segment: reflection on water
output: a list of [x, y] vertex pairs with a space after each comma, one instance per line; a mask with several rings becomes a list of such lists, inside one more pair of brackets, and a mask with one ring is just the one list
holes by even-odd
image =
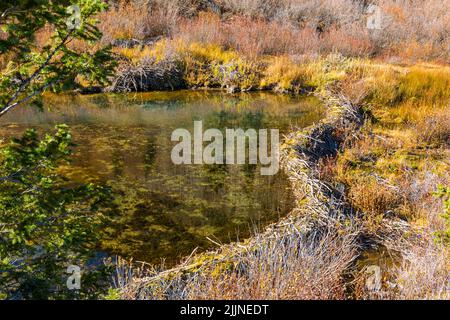
[[157, 262], [164, 257], [169, 264], [188, 254], [196, 247], [204, 249], [214, 246], [206, 237], [223, 242], [236, 240], [246, 236], [255, 228], [259, 228], [289, 212], [292, 203], [287, 180], [281, 171], [274, 176], [261, 176], [258, 165], [173, 165], [170, 158], [171, 149], [175, 143], [170, 141], [172, 131], [177, 128], [185, 128], [192, 132], [194, 120], [203, 120], [203, 129], [216, 128], [223, 130], [227, 128], [277, 128], [282, 135], [292, 127], [304, 127], [321, 118], [323, 110], [317, 100], [311, 97], [295, 98], [289, 96], [260, 93], [229, 95], [220, 92], [179, 91], [136, 94], [104, 94], [85, 96], [45, 96], [45, 111], [41, 112], [29, 107], [19, 108], [0, 121], [0, 136], [3, 140], [12, 135], [18, 135], [27, 127], [34, 127], [40, 130], [48, 129], [59, 123], [69, 123], [76, 144], [75, 159], [71, 166], [64, 169], [67, 176], [75, 181], [93, 181], [107, 183], [113, 187], [119, 212], [110, 224], [104, 227], [102, 248], [106, 251], [149, 262]]

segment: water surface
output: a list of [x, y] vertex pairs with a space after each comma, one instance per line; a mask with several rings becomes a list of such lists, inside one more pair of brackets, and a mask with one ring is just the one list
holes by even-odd
[[261, 176], [258, 165], [173, 165], [169, 154], [175, 143], [170, 141], [172, 131], [177, 128], [185, 128], [193, 132], [193, 120], [203, 120], [203, 130], [210, 128], [279, 129], [282, 135], [294, 127], [305, 127], [319, 120], [323, 114], [323, 109], [314, 97], [293, 97], [268, 93], [244, 93], [233, 95], [212, 91], [179, 91], [135, 94], [61, 95], [49, 95], [44, 98], [44, 111], [26, 106], [16, 110], [0, 120], [0, 138], [4, 142], [11, 136], [20, 135], [26, 127], [35, 127], [41, 132], [50, 129], [56, 124], [65, 123], [70, 126], [76, 146], [72, 165], [64, 168], [65, 174], [74, 181], [81, 182], [91, 181], [109, 184], [114, 190], [118, 213], [109, 224], [104, 226], [102, 248], [107, 252], [149, 262], [158, 262], [161, 258], [171, 263], [188, 254], [196, 247], [202, 250], [216, 246], [213, 242], [227, 242], [245, 238], [252, 232], [288, 213], [293, 204], [288, 181], [281, 171], [273, 176]]

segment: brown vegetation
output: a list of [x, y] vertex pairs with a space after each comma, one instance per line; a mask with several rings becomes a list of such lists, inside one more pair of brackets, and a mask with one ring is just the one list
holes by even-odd
[[282, 54], [301, 55], [327, 54], [331, 52], [339, 52], [347, 56], [368, 56], [393, 57], [415, 61], [430, 59], [444, 61], [449, 60], [450, 5], [447, 1], [434, 0], [430, 1], [382, 0], [371, 2], [378, 5], [382, 13], [381, 30], [367, 28], [368, 10], [368, 2], [347, 0], [319, 1], [284, 0], [280, 1], [254, 0], [239, 1], [231, 0], [200, 0], [196, 1], [180, 0], [153, 0], [134, 2], [120, 1], [101, 17], [101, 28], [105, 35], [103, 40], [110, 43], [117, 39], [133, 39], [146, 40], [158, 37], [180, 38], [189, 43], [194, 42], [213, 43], [229, 48], [233, 48], [246, 55]]

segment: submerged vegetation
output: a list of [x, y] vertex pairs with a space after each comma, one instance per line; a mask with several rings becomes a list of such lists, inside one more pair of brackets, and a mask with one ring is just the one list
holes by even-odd
[[[2, 103], [0, 116], [27, 101], [42, 107], [40, 92], [73, 89], [83, 92], [126, 92], [186, 89], [222, 89], [229, 93], [269, 90], [288, 95], [309, 94], [318, 97], [326, 108], [324, 119], [306, 128], [294, 128], [284, 137], [281, 165], [290, 183], [292, 205], [284, 206], [283, 217], [247, 239], [223, 245], [209, 238], [217, 249], [193, 253], [172, 269], [117, 258], [111, 284], [105, 281], [103, 270], [94, 267], [87, 286], [76, 297], [121, 299], [449, 299], [449, 215], [450, 75], [449, 60], [450, 30], [449, 1], [338, 0], [334, 1], [194, 0], [107, 1], [82, 0], [83, 28], [66, 32], [66, 8], [58, 1], [47, 6], [33, 3], [39, 9], [29, 25], [17, 23], [31, 18], [28, 10], [8, 13], [8, 2], [0, 7], [7, 17], [0, 39]], [[71, 136], [66, 126], [59, 126], [56, 133], [40, 139], [32, 129], [10, 143], [0, 142], [0, 298], [62, 298], [74, 296], [63, 287], [61, 268], [70, 260], [85, 265], [101, 241], [95, 237], [101, 223], [111, 235], [102, 246], [128, 256], [139, 253], [135, 245], [151, 249], [153, 235], [159, 232], [175, 239], [186, 230], [170, 220], [171, 228], [146, 224], [180, 208], [169, 207], [174, 198], [134, 182], [137, 191], [130, 198], [130, 181], [112, 190], [82, 181], [75, 186], [60, 175], [62, 163], [70, 157]], [[217, 212], [219, 207], [236, 207], [234, 203], [198, 201], [190, 188], [182, 215], [198, 215], [198, 205]], [[375, 3], [382, 14], [381, 28], [367, 29], [368, 6]], [[376, 288], [367, 285], [368, 273], [374, 265], [381, 267], [382, 281]], [[220, 168], [212, 174], [209, 170], [207, 188], [228, 182]], [[246, 206], [261, 209], [259, 199], [230, 189]], [[192, 241], [212, 233], [207, 227], [190, 232]], [[111, 220], [109, 204], [124, 214]], [[261, 121], [260, 114], [248, 113], [244, 120]], [[226, 127], [224, 112], [213, 119]], [[146, 157], [154, 156], [155, 143], [149, 144]], [[156, 195], [150, 203], [142, 200], [148, 192]], [[149, 227], [141, 235], [135, 223]], [[120, 233], [112, 227], [118, 222], [124, 226]], [[157, 170], [146, 169], [145, 175], [158, 174]], [[140, 204], [136, 207], [127, 203], [131, 198]], [[115, 117], [126, 122], [126, 112]], [[169, 179], [158, 185], [180, 183]], [[140, 127], [132, 133], [140, 140]], [[244, 169], [241, 179], [250, 179]], [[387, 263], [379, 252], [389, 255]], [[378, 252], [368, 259], [368, 252]], [[124, 165], [115, 163], [112, 170]]]

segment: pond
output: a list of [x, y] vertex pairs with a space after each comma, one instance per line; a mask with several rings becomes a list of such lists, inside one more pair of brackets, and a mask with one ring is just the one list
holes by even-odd
[[134, 94], [45, 95], [43, 111], [27, 106], [19, 108], [0, 120], [0, 138], [5, 142], [9, 137], [21, 134], [25, 128], [34, 127], [41, 132], [50, 129], [56, 124], [65, 123], [70, 126], [75, 144], [73, 163], [62, 170], [72, 181], [106, 183], [114, 190], [118, 213], [102, 230], [102, 250], [111, 254], [118, 254], [139, 261], [158, 263], [163, 259], [169, 264], [174, 263], [197, 247], [201, 250], [215, 247], [219, 243], [241, 240], [288, 213], [294, 204], [287, 179], [281, 171], [272, 176], [260, 175], [259, 165], [249, 164], [238, 165], [214, 164], [174, 165], [171, 159], [171, 151], [176, 142], [171, 142], [171, 132], [178, 128], [184, 128], [192, 132], [194, 121], [202, 120], [204, 131], [208, 128], [280, 129], [280, 138], [293, 127], [305, 127], [319, 120], [323, 115], [323, 106], [313, 97], [295, 97], [264, 92], [236, 94], [232, 95], [217, 91], [177, 91]]

